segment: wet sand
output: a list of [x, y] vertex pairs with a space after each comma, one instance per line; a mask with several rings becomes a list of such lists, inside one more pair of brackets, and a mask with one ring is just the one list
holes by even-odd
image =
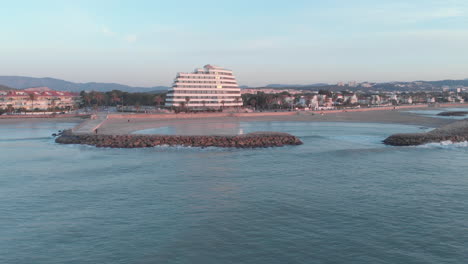
[[205, 117], [186, 119], [171, 119], [143, 118], [108, 119], [99, 127], [99, 134], [128, 134], [136, 131], [153, 128], [166, 127], [178, 127], [182, 129], [190, 124], [203, 125], [213, 125], [213, 126], [239, 122], [256, 122], [279, 121], [316, 122], [357, 122], [380, 123], [392, 123], [422, 126], [436, 128], [453, 122], [454, 120], [448, 119], [427, 117], [403, 111], [395, 110], [382, 110], [382, 111], [348, 112], [328, 113], [324, 112], [324, 115], [301, 112], [298, 114], [287, 116], [259, 116], [251, 117], [247, 116], [237, 117]]
[[79, 123], [83, 122], [87, 120], [87, 118], [77, 117], [64, 117], [44, 118], [41, 117], [37, 118], [23, 118], [19, 117], [17, 118], [0, 118], [0, 125], [3, 124], [9, 124], [30, 123], [40, 123], [44, 122], [65, 123]]

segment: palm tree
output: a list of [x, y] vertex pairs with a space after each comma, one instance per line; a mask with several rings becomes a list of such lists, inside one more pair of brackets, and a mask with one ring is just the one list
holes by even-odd
[[222, 108], [223, 110], [225, 106], [225, 102], [223, 99], [220, 103], [222, 104]]
[[82, 96], [85, 102], [86, 102], [86, 106], [90, 106], [91, 104], [92, 98], [90, 94], [88, 93], [84, 93]]
[[255, 99], [251, 99], [249, 103], [251, 103], [249, 104], [255, 108], [253, 109], [256, 109], [256, 105], [257, 101]]
[[164, 100], [163, 99], [160, 95], [158, 95], [154, 98], [154, 101], [157, 105], [159, 109], [161, 105], [161, 104]]
[[8, 113], [12, 113], [14, 110], [13, 106], [10, 104], [8, 104], [7, 107], [7, 111]]
[[280, 96], [281, 100], [282, 109], [284, 106], [285, 105], [289, 104], [286, 102], [286, 99], [288, 96], [284, 94], [283, 94]]
[[190, 97], [186, 96], [188, 97], [185, 97], [186, 104], [187, 108], [189, 105], [190, 99], [191, 101]]
[[117, 103], [121, 101], [119, 95], [118, 97], [117, 93], [112, 93], [111, 96], [111, 102], [117, 105]]
[[181, 112], [183, 108], [184, 109], [186, 105], [186, 103], [184, 102], [179, 102], [179, 109]]
[[50, 106], [50, 107], [53, 112], [56, 108], [56, 104], [57, 98], [53, 98], [51, 101]]
[[135, 107], [137, 113], [140, 111], [141, 107], [140, 103], [138, 102], [136, 102]]
[[104, 96], [103, 94], [99, 92], [96, 92], [92, 95], [94, 95], [94, 99], [96, 100], [96, 104], [98, 105], [104, 101]]
[[306, 104], [310, 109], [311, 107], [313, 97], [312, 95], [306, 95]]
[[267, 108], [270, 109], [271, 109], [273, 104], [275, 100], [275, 99], [273, 95], [268, 95], [266, 96], [266, 100]]
[[239, 97], [235, 97], [234, 102], [235, 100], [237, 112], [239, 110], [239, 106], [238, 103], [239, 103], [241, 98]]
[[28, 94], [29, 95], [29, 99], [30, 99], [32, 103], [32, 107], [31, 110], [34, 110], [34, 100], [38, 99], [37, 98], [36, 94], [33, 92]]

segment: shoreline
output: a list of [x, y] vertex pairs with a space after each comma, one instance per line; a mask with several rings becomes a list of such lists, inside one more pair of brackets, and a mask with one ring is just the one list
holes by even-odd
[[[208, 113], [186, 114], [125, 114], [117, 113], [107, 114], [103, 112], [96, 115], [100, 120], [93, 118], [86, 119], [82, 116], [32, 117], [20, 117], [0, 118], [0, 124], [10, 124], [28, 122], [68, 122], [77, 123], [76, 129], [80, 127], [87, 128], [79, 134], [94, 134], [97, 127], [100, 135], [129, 135], [141, 130], [165, 127], [172, 127], [179, 131], [190, 130], [193, 125], [212, 127], [217, 128], [236, 124], [242, 122], [347, 122], [393, 124], [411, 125], [438, 128], [456, 121], [456, 119], [430, 117], [409, 112], [411, 110], [443, 110], [447, 108], [453, 108], [468, 107], [468, 104], [450, 104], [439, 107], [428, 107], [428, 105], [400, 107], [396, 109], [391, 107], [353, 109], [342, 110], [312, 111], [270, 112], [238, 113]], [[202, 135], [227, 135], [228, 133], [206, 133]]]
[[[118, 114], [112, 115], [99, 114], [64, 133], [56, 139], [56, 143], [69, 144], [79, 144], [92, 145], [98, 147], [137, 148], [164, 145], [178, 145], [198, 147], [207, 147], [211, 146], [222, 147], [248, 148], [267, 147], [302, 144], [299, 138], [289, 134], [282, 134], [275, 132], [263, 132], [239, 135], [239, 122], [335, 122], [388, 123], [426, 126], [436, 128], [447, 126], [457, 120], [425, 116], [395, 109], [378, 111], [336, 111], [318, 114], [310, 112], [283, 112], [278, 115], [272, 112], [248, 114], [227, 113], [213, 114], [202, 114], [162, 115], [147, 114], [131, 115]], [[157, 128], [169, 127], [175, 131], [168, 134], [159, 134], [155, 133], [145, 134], [138, 133], [138, 131]]]
[[83, 117], [77, 117], [75, 116], [73, 117], [21, 117], [0, 118], [0, 125], [3, 124], [8, 124], [29, 123], [38, 123], [45, 122], [62, 123], [60, 122], [69, 123], [82, 123], [90, 119]]
[[[99, 134], [112, 135], [131, 134], [141, 130], [165, 127], [172, 127], [182, 129], [187, 126], [192, 125], [222, 126], [224, 124], [246, 122], [345, 122], [368, 123], [384, 123], [423, 126], [436, 128], [446, 125], [455, 121], [454, 119], [449, 119], [428, 117], [399, 110], [383, 110], [379, 111], [345, 112], [324, 113], [324, 115], [301, 114], [283, 115], [229, 116], [215, 116], [205, 117], [196, 115], [191, 118], [154, 118], [142, 116], [135, 118], [128, 116], [125, 118], [109, 118], [102, 123], [99, 128]], [[209, 134], [213, 136], [218, 134]]]

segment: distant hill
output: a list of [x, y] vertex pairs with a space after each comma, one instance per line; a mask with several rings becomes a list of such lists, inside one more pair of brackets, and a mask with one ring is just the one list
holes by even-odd
[[325, 86], [329, 85], [326, 83], [317, 83], [313, 84], [307, 84], [303, 85], [299, 84], [269, 84], [264, 87], [266, 88], [295, 88], [293, 87], [299, 88], [316, 87]]
[[12, 87], [18, 89], [22, 89], [34, 87], [48, 87], [54, 90], [60, 91], [64, 91], [79, 92], [84, 90], [87, 91], [98, 91], [103, 92], [115, 90], [119, 90], [127, 92], [147, 92], [164, 91], [170, 88], [165, 86], [145, 87], [136, 87], [125, 85], [113, 83], [99, 83], [95, 82], [83, 83], [76, 83], [58, 79], [50, 78], [36, 78], [32, 77], [12, 76], [0, 76], [0, 85]]
[[468, 86], [468, 79], [463, 79], [465, 80], [449, 80], [431, 81], [423, 81], [423, 82], [431, 84], [437, 86]]
[[7, 90], [15, 90], [13, 88], [3, 85], [0, 84], [0, 91], [1, 91], [4, 90], [2, 91]]
[[440, 90], [442, 87], [447, 86], [452, 89], [460, 86], [464, 87], [468, 87], [468, 78], [463, 80], [448, 80], [428, 81], [400, 82], [393, 82], [375, 83], [370, 87], [365, 87], [360, 85], [352, 86], [347, 85], [343, 86], [339, 86], [336, 84], [322, 84], [318, 83], [316, 84], [302, 85], [270, 84], [264, 87], [256, 87], [258, 88], [281, 89], [291, 89], [308, 91], [312, 91], [327, 90], [336, 92], [345, 90], [352, 91], [370, 91], [368, 90], [377, 91], [414, 91], [425, 91]]

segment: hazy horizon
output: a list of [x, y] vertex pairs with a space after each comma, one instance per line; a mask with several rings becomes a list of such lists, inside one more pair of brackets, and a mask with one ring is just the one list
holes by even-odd
[[[0, 75], [0, 77], [15, 77], [24, 78], [48, 78], [71, 82], [84, 84], [89, 83], [110, 83], [114, 84], [125, 85], [133, 87], [146, 88], [150, 89], [154, 87], [159, 87], [163, 86], [170, 87], [172, 86], [172, 82], [168, 84], [158, 84], [146, 86], [141, 86], [129, 84], [110, 81], [102, 81], [104, 82], [89, 80], [91, 81], [76, 81], [58, 78], [47, 76], [26, 76]], [[460, 78], [458, 79], [438, 79], [416, 80], [398, 80], [377, 82], [367, 81], [357, 81], [355, 80], [343, 81], [343, 84], [347, 84], [350, 82], [356, 81], [358, 83], [368, 82], [371, 83], [380, 83], [403, 82], [415, 82], [422, 81], [429, 82], [433, 81], [456, 80], [468, 80], [468, 78]], [[322, 84], [318, 82], [310, 82], [308, 83], [266, 83], [265, 85], [255, 86], [251, 86], [240, 83], [239, 82], [239, 86], [246, 86], [250, 88], [258, 88], [265, 87], [269, 85], [292, 85], [290, 86], [313, 85]], [[333, 85], [338, 83], [322, 83], [324, 84]], [[34, 88], [33, 86], [28, 88]], [[34, 87], [39, 87], [38, 85]]]
[[2, 3], [5, 13], [0, 19], [2, 38], [0, 45], [0, 76], [50, 77], [75, 82], [106, 82], [145, 87], [170, 85], [177, 72], [188, 72], [209, 63], [233, 70], [240, 84], [254, 87], [270, 84], [303, 84], [357, 81], [381, 82], [400, 81], [463, 79], [468, 78], [468, 53], [464, 51], [468, 38], [468, 3], [459, 0], [443, 1], [378, 1], [363, 0], [354, 2], [336, 0], [325, 3], [318, 1], [294, 1], [287, 4], [268, 1], [240, 1], [226, 3], [217, 1], [192, 2], [188, 1], [169, 2], [151, 1], [28, 1]]

